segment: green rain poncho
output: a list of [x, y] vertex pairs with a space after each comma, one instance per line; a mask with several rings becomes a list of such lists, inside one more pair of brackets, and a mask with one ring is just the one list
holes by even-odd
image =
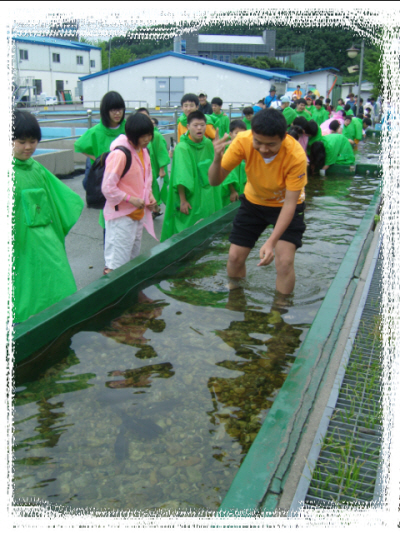
[[[188, 133], [181, 136], [180, 142], [175, 148], [173, 157], [168, 195], [161, 237], [161, 242], [189, 227], [193, 226], [199, 220], [207, 217], [222, 208], [221, 191], [220, 186], [212, 187], [208, 180], [208, 170], [214, 158], [214, 150], [212, 141], [204, 137], [200, 143], [196, 143], [190, 139]], [[187, 215], [179, 211], [180, 199], [178, 191], [179, 184], [184, 186], [186, 198], [192, 208]]]
[[[101, 122], [88, 130], [75, 142], [74, 147], [75, 152], [89, 154], [87, 155], [92, 155], [96, 158], [100, 156], [103, 153], [110, 151], [110, 145], [118, 136], [125, 133], [125, 118], [121, 123], [118, 128], [112, 129], [105, 127]], [[99, 217], [99, 224], [105, 229], [103, 210], [100, 210]]]
[[320, 107], [318, 110], [317, 107], [314, 107], [312, 118], [318, 125], [319, 126], [325, 121], [329, 119], [329, 113], [324, 107]]
[[296, 109], [295, 112], [296, 112], [296, 116], [302, 116], [306, 118], [306, 120], [311, 120], [313, 118], [311, 114], [307, 111], [306, 110], [306, 109], [302, 111], [301, 112]]
[[325, 165], [330, 166], [334, 164], [343, 165], [349, 165], [354, 164], [355, 158], [352, 146], [345, 136], [341, 134], [333, 133], [322, 137], [322, 141], [326, 150], [326, 154]]
[[232, 184], [234, 188], [239, 195], [243, 193], [245, 185], [247, 181], [247, 176], [245, 172], [245, 168], [246, 162], [242, 161], [240, 165], [239, 165], [231, 171], [221, 185], [222, 203], [223, 207], [231, 203], [230, 198], [231, 190], [230, 192], [229, 184]]
[[242, 119], [246, 126], [246, 129], [249, 130], [251, 129], [251, 120], [249, 120], [245, 117], [242, 118], [244, 119]]
[[218, 129], [218, 132], [219, 138], [222, 138], [225, 133], [229, 133], [229, 128], [230, 124], [228, 116], [222, 113], [218, 114], [213, 113], [210, 116], [213, 121], [215, 129], [219, 128]]
[[30, 158], [26, 161], [13, 160], [15, 190], [14, 195], [13, 231], [14, 238], [13, 257], [15, 270], [13, 277], [15, 322], [21, 322], [75, 292], [77, 288], [65, 251], [65, 237], [78, 219], [82, 211], [84, 204], [80, 197], [34, 159]]
[[283, 116], [284, 116], [287, 123], [288, 127], [292, 124], [293, 120], [298, 116], [297, 112], [292, 108], [289, 106], [282, 110]]
[[110, 145], [118, 136], [125, 133], [125, 120], [123, 120], [117, 129], [111, 129], [106, 127], [101, 123], [100, 123], [89, 129], [75, 142], [74, 147], [75, 152], [88, 154], [94, 156], [95, 158], [99, 157], [102, 153], [110, 151]]
[[[167, 197], [168, 183], [169, 183], [167, 166], [170, 162], [170, 158], [165, 139], [160, 133], [157, 128], [154, 128], [154, 135], [153, 140], [149, 143], [148, 147], [151, 163], [153, 179], [152, 184], [152, 190], [154, 197], [158, 204], [160, 204], [162, 200], [166, 205]], [[166, 176], [163, 179], [163, 184], [161, 192], [157, 179], [159, 177], [160, 169], [165, 167]]]
[[310, 152], [311, 145], [318, 141], [322, 141], [322, 134], [321, 129], [318, 125], [318, 130], [317, 134], [313, 137], [309, 137], [307, 147], [307, 151], [308, 155]]
[[358, 140], [358, 141], [362, 139], [363, 132], [362, 131], [362, 122], [361, 122], [355, 118], [354, 117], [348, 126], [343, 126], [343, 135], [348, 139], [354, 140]]

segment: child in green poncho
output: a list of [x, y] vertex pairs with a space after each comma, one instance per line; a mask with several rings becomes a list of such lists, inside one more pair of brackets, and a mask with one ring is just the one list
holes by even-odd
[[324, 122], [329, 119], [329, 113], [323, 106], [322, 100], [318, 98], [315, 102], [312, 118], [318, 125], [319, 126]]
[[[240, 195], [244, 193], [244, 188], [247, 181], [247, 177], [245, 171], [245, 161], [242, 161], [240, 165], [233, 169], [221, 185], [222, 201], [224, 207], [238, 200]], [[245, 122], [241, 120], [233, 120], [230, 124], [230, 137], [232, 141], [236, 138], [237, 134], [241, 132], [247, 131]]]
[[200, 220], [207, 217], [222, 208], [221, 192], [220, 188], [211, 187], [208, 181], [208, 169], [214, 157], [213, 142], [205, 137], [206, 123], [205, 115], [199, 111], [193, 111], [187, 118], [188, 132], [181, 136], [180, 142], [174, 150], [167, 201], [161, 237], [161, 242], [187, 228], [192, 226]]
[[310, 152], [310, 165], [312, 172], [319, 169], [326, 170], [333, 164], [342, 165], [351, 165], [355, 163], [355, 158], [352, 146], [346, 137], [341, 134], [341, 125], [337, 120], [333, 120], [329, 126], [332, 132], [332, 133], [322, 137], [322, 141], [313, 143]]
[[302, 116], [307, 119], [305, 120], [310, 120], [312, 119], [312, 115], [306, 108], [306, 100], [302, 98], [301, 98], [296, 101], [296, 109], [295, 109], [297, 116]]
[[12, 135], [13, 145], [14, 194], [13, 233], [14, 237], [13, 258], [14, 269], [13, 276], [15, 323], [22, 322], [64, 298], [74, 293], [77, 289], [65, 250], [65, 238], [69, 231], [77, 221], [82, 211], [84, 204], [80, 197], [39, 163], [32, 158], [41, 137], [40, 127], [35, 117], [29, 113], [15, 110]]
[[75, 152], [82, 153], [93, 161], [103, 153], [109, 151], [111, 143], [120, 135], [125, 133], [125, 102], [119, 93], [112, 91], [105, 94], [102, 99], [100, 106], [100, 112], [101, 122], [89, 129], [75, 142], [74, 147]]
[[362, 127], [362, 123], [355, 118], [349, 115], [344, 118], [343, 134], [349, 141], [353, 145], [357, 145], [362, 138], [363, 134]]
[[[181, 99], [181, 106], [183, 112], [178, 119], [177, 124], [177, 143], [179, 143], [182, 136], [186, 133], [188, 129], [187, 120], [189, 114], [199, 109], [199, 99], [196, 94], [190, 93], [186, 93]], [[205, 115], [206, 125], [205, 135], [210, 139], [215, 139], [215, 133], [214, 122], [210, 115]]]
[[[115, 91], [110, 91], [103, 96], [100, 106], [100, 112], [101, 122], [88, 130], [75, 142], [74, 147], [75, 152], [82, 153], [91, 160], [91, 163], [103, 153], [110, 151], [110, 145], [118, 136], [125, 133], [125, 103], [121, 95]], [[99, 215], [99, 223], [101, 227], [106, 228], [102, 209]], [[83, 185], [85, 187], [87, 177], [86, 173]]]
[[244, 117], [242, 121], [243, 121], [246, 126], [247, 131], [248, 130], [251, 129], [251, 121], [254, 116], [254, 111], [252, 106], [248, 106], [243, 109], [243, 113]]
[[219, 138], [222, 138], [225, 133], [229, 133], [229, 117], [221, 111], [223, 103], [222, 99], [218, 97], [214, 97], [211, 102], [213, 112], [210, 116], [213, 121], [215, 129], [219, 128], [218, 129]]

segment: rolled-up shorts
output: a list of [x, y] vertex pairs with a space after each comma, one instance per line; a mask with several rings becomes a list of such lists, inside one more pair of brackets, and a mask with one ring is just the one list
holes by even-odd
[[[233, 222], [233, 227], [229, 239], [231, 243], [242, 247], [253, 248], [260, 236], [270, 224], [275, 226], [279, 215], [281, 211], [281, 207], [271, 207], [254, 204], [248, 201], [243, 193], [239, 198], [241, 204]], [[279, 240], [290, 242], [296, 246], [296, 249], [302, 247], [302, 237], [306, 227], [304, 220], [305, 203], [297, 204], [293, 219], [282, 235]]]

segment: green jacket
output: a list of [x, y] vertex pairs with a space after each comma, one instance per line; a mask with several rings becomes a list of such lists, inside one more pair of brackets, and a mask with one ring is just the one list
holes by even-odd
[[73, 191], [33, 158], [23, 161], [13, 158], [14, 186], [13, 234], [14, 238], [13, 257], [14, 266], [13, 277], [15, 322], [21, 322], [77, 291], [75, 282], [65, 250], [65, 237], [77, 221], [82, 211], [84, 204], [80, 196]]
[[[201, 219], [205, 218], [222, 208], [221, 191], [220, 186], [212, 187], [208, 180], [208, 170], [214, 158], [214, 150], [212, 141], [204, 136], [200, 143], [196, 143], [189, 138], [189, 133], [181, 136], [180, 142], [174, 150], [167, 201], [161, 237], [161, 242], [191, 226]], [[180, 212], [180, 199], [178, 189], [180, 185], [184, 187], [186, 199], [192, 207], [189, 211], [189, 215]]]
[[325, 165], [330, 166], [334, 164], [343, 165], [351, 165], [355, 163], [355, 158], [352, 146], [346, 137], [342, 134], [332, 133], [322, 137], [322, 141], [325, 147], [326, 153]]

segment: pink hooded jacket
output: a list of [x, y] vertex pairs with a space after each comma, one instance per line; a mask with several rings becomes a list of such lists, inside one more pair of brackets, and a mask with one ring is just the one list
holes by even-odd
[[[143, 149], [143, 157], [145, 169], [143, 177], [143, 167], [140, 158], [128, 141], [126, 135], [121, 135], [113, 141], [110, 147], [111, 152], [107, 158], [105, 170], [102, 185], [102, 192], [106, 199], [106, 203], [104, 207], [104, 217], [106, 221], [125, 216], [138, 209], [129, 202], [123, 200], [126, 194], [139, 198], [144, 199], [145, 203], [149, 203], [149, 198], [152, 188], [152, 172], [149, 154], [147, 149]], [[156, 238], [154, 231], [152, 212], [146, 206], [144, 217], [144, 226], [150, 235]], [[130, 168], [121, 180], [121, 178], [126, 162], [126, 155], [120, 150], [114, 150], [116, 146], [124, 146], [130, 150], [132, 157], [132, 163]], [[114, 208], [118, 205], [118, 211]]]

